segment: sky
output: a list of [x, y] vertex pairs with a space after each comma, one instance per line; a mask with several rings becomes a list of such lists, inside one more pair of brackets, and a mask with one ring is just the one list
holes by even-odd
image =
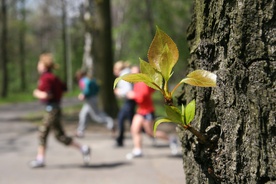
[[[78, 15], [79, 11], [78, 10], [79, 5], [85, 1], [86, 0], [67, 0], [68, 3], [70, 3], [70, 7], [72, 8], [67, 8], [68, 12], [67, 12], [69, 17], [73, 17]], [[44, 0], [26, 0], [26, 6], [28, 9], [32, 9], [35, 10], [39, 5], [39, 4], [44, 2]]]

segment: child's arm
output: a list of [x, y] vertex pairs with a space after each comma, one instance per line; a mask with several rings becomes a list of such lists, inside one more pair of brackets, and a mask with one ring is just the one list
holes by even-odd
[[127, 96], [129, 99], [133, 99], [134, 100], [138, 103], [140, 103], [144, 101], [145, 96], [149, 95], [148, 94], [148, 90], [147, 86], [142, 83], [137, 83], [134, 85], [134, 89], [127, 94]]
[[50, 99], [52, 95], [49, 94], [49, 93], [39, 90], [40, 89], [35, 89], [33, 92], [33, 96], [39, 99]]

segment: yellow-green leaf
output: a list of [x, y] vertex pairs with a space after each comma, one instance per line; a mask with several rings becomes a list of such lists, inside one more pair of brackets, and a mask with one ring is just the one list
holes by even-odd
[[180, 111], [177, 107], [173, 106], [171, 106], [165, 105], [165, 110], [168, 117], [170, 119], [175, 122], [181, 123], [182, 121], [182, 116]]
[[186, 83], [194, 86], [205, 87], [216, 87], [216, 78], [217, 78], [216, 74], [210, 72], [205, 70], [196, 70], [188, 74], [188, 76], [179, 83]]
[[163, 89], [163, 79], [162, 75], [147, 62], [141, 59], [140, 60], [140, 69], [141, 73], [148, 75], [157, 86], [159, 86], [160, 89]]
[[114, 90], [116, 86], [121, 79], [121, 77], [119, 77], [115, 79], [113, 84], [113, 88]]
[[[149, 62], [152, 66], [163, 74], [163, 70], [162, 72], [163, 67], [161, 66], [165, 61], [168, 66], [166, 69], [170, 74], [173, 67], [176, 63], [177, 62], [179, 57], [179, 53], [176, 45], [172, 39], [164, 32], [157, 27], [156, 33], [148, 51], [148, 58]], [[162, 61], [162, 64], [160, 60], [162, 59], [165, 47], [168, 47], [168, 49], [167, 49], [171, 56], [170, 55], [169, 60]]]
[[180, 118], [182, 118], [182, 122], [185, 122], [185, 108], [183, 104], [182, 103], [181, 109], [181, 113], [182, 117]]
[[194, 118], [195, 114], [195, 110], [196, 106], [195, 104], [195, 100], [193, 100], [186, 106], [185, 111], [185, 124], [188, 125], [189, 125]]
[[168, 118], [161, 118], [157, 120], [154, 124], [153, 131], [154, 135], [154, 137], [158, 126], [162, 123], [168, 122], [166, 123], [173, 123], [178, 124], [180, 123], [172, 122], [173, 121]]
[[[156, 90], [161, 90], [158, 86], [158, 85], [154, 83], [154, 82], [151, 78], [151, 77], [145, 74], [139, 73], [135, 74], [127, 74], [120, 77], [121, 79], [132, 83], [143, 82], [150, 87]], [[117, 80], [116, 78], [115, 82]]]
[[172, 71], [171, 73], [174, 64], [172, 65], [170, 61], [173, 61], [173, 56], [167, 44], [166, 43], [163, 49], [163, 51], [160, 58], [159, 64], [161, 71], [162, 74], [166, 81], [168, 81], [171, 76]]

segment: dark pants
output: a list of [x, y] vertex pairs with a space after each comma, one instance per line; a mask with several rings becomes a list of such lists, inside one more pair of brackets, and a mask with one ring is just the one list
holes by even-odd
[[125, 120], [128, 120], [130, 124], [131, 124], [133, 117], [135, 113], [135, 108], [136, 104], [134, 100], [125, 100], [125, 101], [122, 107], [119, 112], [118, 117], [118, 130], [117, 145], [119, 146], [123, 146], [124, 136], [125, 128], [124, 124]]
[[39, 128], [39, 144], [46, 147], [47, 139], [49, 133], [51, 129], [54, 131], [55, 136], [57, 140], [66, 145], [70, 145], [72, 141], [72, 138], [67, 136], [66, 135], [63, 128], [61, 121], [61, 111], [60, 107], [54, 106], [56, 107], [50, 106], [48, 106], [47, 105], [45, 115], [44, 113], [43, 123]]

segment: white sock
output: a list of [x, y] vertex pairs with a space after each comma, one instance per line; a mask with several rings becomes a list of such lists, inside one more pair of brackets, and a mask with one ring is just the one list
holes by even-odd
[[82, 145], [81, 147], [81, 151], [82, 153], [87, 151], [89, 147], [86, 145]]
[[142, 150], [138, 148], [134, 148], [132, 152], [134, 155], [141, 155], [142, 154]]
[[44, 157], [40, 155], [39, 154], [36, 158], [37, 161], [41, 163], [44, 163]]

